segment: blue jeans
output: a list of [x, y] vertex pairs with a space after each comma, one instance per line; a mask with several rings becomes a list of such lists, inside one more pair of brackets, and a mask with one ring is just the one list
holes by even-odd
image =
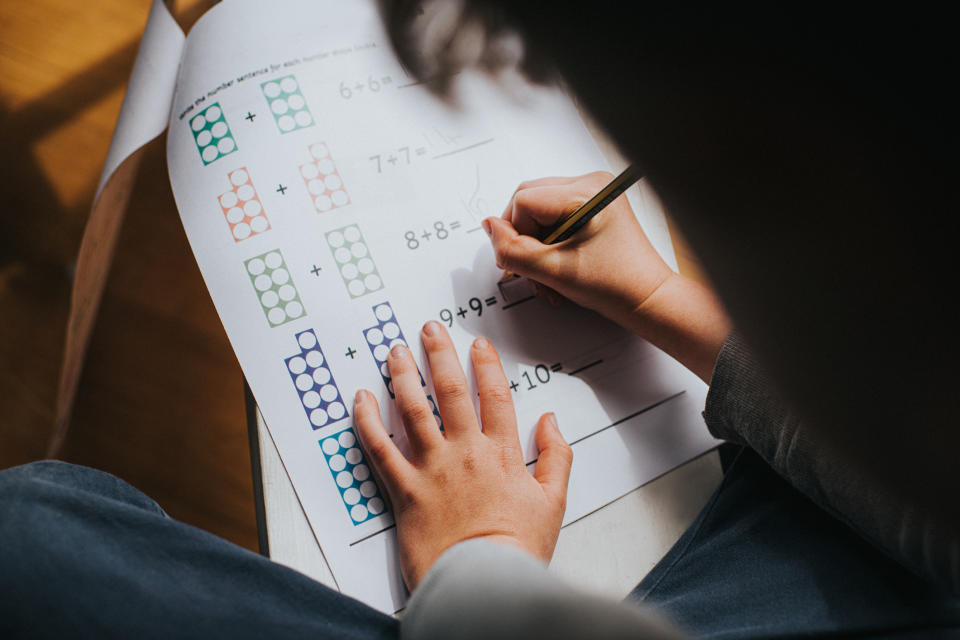
[[[202, 531], [169, 518], [155, 502], [126, 483], [103, 472], [58, 462], [39, 462], [0, 472], [0, 637], [122, 636], [136, 638], [182, 636], [281, 637], [396, 638], [399, 622], [291, 570]], [[899, 568], [793, 491], [754, 455], [744, 451], [728, 470], [722, 485], [691, 528], [630, 596], [658, 607], [691, 633], [716, 637], [761, 637], [806, 635], [860, 635], [956, 633], [960, 602]]]

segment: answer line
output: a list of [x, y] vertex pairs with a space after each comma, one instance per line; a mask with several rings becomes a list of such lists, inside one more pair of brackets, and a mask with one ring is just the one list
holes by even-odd
[[419, 85], [424, 84], [428, 81], [426, 80], [421, 80], [423, 81], [419, 81], [408, 83], [403, 85], [399, 85], [398, 84], [397, 89], [401, 89]]
[[396, 524], [393, 524], [370, 534], [354, 542], [349, 544], [349, 547], [352, 547], [371, 538], [396, 527]]
[[595, 361], [581, 367], [567, 374], [568, 375], [574, 375], [603, 362], [604, 360], [600, 359]]
[[433, 159], [437, 159], [445, 157], [468, 150], [487, 144], [495, 140], [494, 138], [490, 138], [462, 148], [440, 154], [432, 157]]
[[477, 227], [466, 230], [466, 233], [472, 233], [478, 231], [482, 229], [483, 228], [479, 226]]
[[530, 300], [534, 299], [535, 295], [531, 295], [527, 297], [503, 306], [502, 309], [505, 310]]

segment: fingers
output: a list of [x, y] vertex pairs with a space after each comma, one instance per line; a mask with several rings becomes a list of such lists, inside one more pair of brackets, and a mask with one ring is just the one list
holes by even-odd
[[430, 321], [424, 325], [422, 339], [430, 365], [440, 413], [448, 436], [454, 436], [461, 432], [478, 430], [477, 420], [471, 395], [467, 382], [454, 346], [445, 328], [435, 321]]
[[519, 445], [516, 417], [511, 392], [498, 355], [493, 346], [484, 338], [477, 338], [471, 348], [471, 358], [475, 372], [480, 399], [481, 421], [483, 433], [491, 437]]
[[535, 436], [535, 441], [540, 453], [534, 472], [534, 476], [548, 495], [565, 505], [569, 478], [573, 457], [572, 449], [560, 433], [554, 413], [545, 413], [539, 420]]
[[382, 422], [378, 404], [374, 396], [366, 390], [359, 390], [356, 395], [354, 406], [354, 416], [357, 432], [368, 459], [377, 474], [387, 486], [388, 492], [392, 493], [391, 487], [402, 482], [411, 469], [409, 463], [390, 438]]
[[415, 455], [421, 454], [428, 449], [442, 441], [443, 437], [424, 391], [417, 366], [408, 348], [403, 345], [398, 345], [391, 349], [387, 360], [397, 407]]
[[556, 251], [528, 235], [521, 235], [508, 221], [492, 217], [484, 220], [482, 224], [491, 239], [498, 267], [549, 285], [555, 280], [558, 268]]

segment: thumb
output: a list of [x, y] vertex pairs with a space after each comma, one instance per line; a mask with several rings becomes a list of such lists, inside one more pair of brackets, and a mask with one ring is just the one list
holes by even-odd
[[536, 444], [540, 452], [534, 472], [534, 477], [541, 485], [546, 493], [565, 507], [568, 484], [573, 457], [572, 449], [560, 433], [555, 415], [551, 412], [542, 415], [538, 423], [535, 438]]
[[498, 217], [488, 217], [481, 223], [489, 236], [494, 250], [496, 262], [498, 267], [538, 281], [550, 281], [550, 269], [552, 262], [550, 255], [550, 247], [530, 236], [520, 234], [510, 222]]

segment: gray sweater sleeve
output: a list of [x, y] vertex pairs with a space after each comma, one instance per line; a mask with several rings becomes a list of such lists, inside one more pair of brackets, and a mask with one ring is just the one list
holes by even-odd
[[404, 640], [453, 639], [502, 640], [540, 638], [632, 638], [671, 639], [683, 637], [648, 610], [611, 601], [578, 591], [550, 574], [542, 564], [523, 551], [480, 539], [464, 541], [447, 550], [429, 571], [410, 600], [401, 622], [401, 636]]
[[957, 531], [951, 527], [949, 515], [922, 508], [912, 501], [899, 496], [896, 490], [895, 476], [877, 465], [866, 443], [838, 450], [834, 443], [846, 432], [848, 440], [856, 431], [840, 425], [823, 425], [818, 428], [806, 423], [778, 397], [765, 374], [741, 338], [734, 333], [725, 343], [718, 357], [703, 415], [711, 434], [718, 438], [748, 446], [754, 450], [793, 486], [901, 564], [960, 593], [960, 543]]

